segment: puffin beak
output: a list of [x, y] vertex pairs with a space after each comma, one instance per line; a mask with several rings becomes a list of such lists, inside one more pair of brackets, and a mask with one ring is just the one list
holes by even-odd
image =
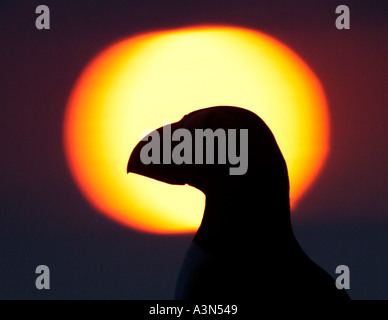
[[[172, 132], [179, 127], [179, 122], [164, 126], [152, 132], [142, 139], [134, 148], [130, 156], [127, 167], [127, 173], [135, 173], [164, 182], [171, 184], [181, 185], [185, 185], [179, 166], [170, 161], [163, 161], [166, 157], [171, 159], [171, 134], [165, 134]], [[152, 159], [157, 160], [152, 162], [148, 161], [144, 161], [144, 155], [147, 149], [147, 155], [150, 151], [150, 142], [154, 148], [152, 151]], [[163, 154], [164, 153], [169, 153], [169, 155]], [[170, 146], [170, 148], [166, 147], [164, 146]], [[143, 154], [143, 160], [142, 157], [142, 152]]]

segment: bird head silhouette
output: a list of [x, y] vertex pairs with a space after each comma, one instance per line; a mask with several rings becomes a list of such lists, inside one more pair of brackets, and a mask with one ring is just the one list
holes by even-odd
[[[247, 182], [255, 180], [261, 185], [273, 185], [287, 193], [289, 188], [287, 169], [284, 159], [271, 131], [261, 118], [252, 112], [238, 107], [220, 106], [201, 109], [184, 116], [181, 120], [170, 125], [170, 135], [166, 137], [165, 130], [166, 126], [160, 127], [140, 141], [134, 149], [128, 162], [127, 172], [137, 173], [164, 182], [181, 185], [188, 184], [202, 190], [205, 194], [220, 190], [232, 190], [239, 188]], [[171, 135], [179, 129], [186, 129], [191, 135], [190, 165], [186, 163], [176, 164], [170, 159], [170, 163], [163, 163], [164, 153], [171, 152], [181, 141], [171, 141], [171, 147], [167, 150], [163, 147], [166, 139], [171, 139]], [[241, 141], [238, 136], [241, 129], [246, 129], [248, 143], [245, 164], [238, 164], [247, 168], [241, 168], [240, 173], [232, 174], [231, 166], [237, 168], [235, 163], [228, 161], [228, 155], [238, 152]], [[159, 136], [160, 162], [156, 164], [154, 163], [144, 164], [141, 158], [141, 151], [144, 146], [149, 143], [149, 137], [156, 132]], [[210, 130], [215, 133], [221, 128], [226, 137], [225, 146], [235, 150], [221, 150], [219, 136], [215, 134], [215, 140], [210, 142], [214, 148], [214, 156], [211, 164], [205, 162], [208, 153], [213, 151], [206, 150], [206, 143], [210, 144], [203, 135], [197, 137], [197, 131]], [[202, 163], [198, 163], [195, 146], [201, 143], [203, 147]], [[216, 163], [221, 157], [226, 158], [226, 163]], [[231, 136], [237, 134], [237, 137], [232, 137], [237, 146], [232, 146]], [[220, 151], [227, 153], [221, 156]]]

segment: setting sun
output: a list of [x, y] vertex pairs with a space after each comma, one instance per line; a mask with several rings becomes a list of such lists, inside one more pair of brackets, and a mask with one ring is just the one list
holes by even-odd
[[319, 81], [312, 71], [293, 51], [277, 40], [260, 32], [241, 28], [218, 26], [202, 26], [148, 33], [121, 40], [102, 51], [83, 70], [72, 91], [67, 105], [64, 122], [64, 146], [71, 173], [82, 193], [95, 208], [118, 222], [139, 230], [158, 233], [178, 233], [195, 231], [201, 222], [205, 201], [204, 193], [192, 187], [171, 185], [134, 174], [126, 174], [127, 162], [131, 152], [146, 130], [161, 127], [167, 122], [178, 122], [183, 116], [195, 110], [212, 106], [225, 105], [236, 106], [251, 110], [263, 119], [272, 131], [284, 156], [289, 170], [291, 205], [293, 209], [298, 201], [313, 182], [323, 165], [328, 151], [329, 131], [329, 120], [325, 96]]

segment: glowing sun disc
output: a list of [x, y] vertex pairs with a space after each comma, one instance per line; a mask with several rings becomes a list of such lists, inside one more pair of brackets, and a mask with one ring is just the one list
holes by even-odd
[[261, 117], [272, 130], [286, 160], [289, 169], [291, 205], [293, 207], [313, 182], [322, 167], [328, 150], [329, 128], [326, 100], [319, 80], [305, 63], [292, 51], [274, 38], [256, 31], [234, 27], [216, 26], [197, 27], [149, 33], [122, 40], [109, 47], [94, 58], [82, 72], [72, 91], [67, 105], [64, 122], [64, 146], [71, 173], [84, 196], [95, 208], [113, 219], [138, 230], [159, 233], [171, 233], [190, 232], [196, 230], [201, 221], [205, 200], [203, 193], [189, 186], [174, 186], [133, 174], [126, 174], [126, 165], [130, 154], [145, 129], [152, 129], [162, 126], [166, 121], [173, 122], [180, 120], [182, 116], [194, 110], [211, 106], [228, 105], [249, 109]]

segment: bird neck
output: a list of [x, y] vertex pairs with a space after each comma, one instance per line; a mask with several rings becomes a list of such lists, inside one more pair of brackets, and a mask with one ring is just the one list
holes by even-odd
[[214, 255], [228, 255], [235, 256], [238, 254], [244, 255], [249, 252], [260, 250], [261, 254], [270, 255], [274, 250], [289, 251], [296, 247], [297, 243], [291, 227], [289, 205], [266, 197], [259, 198], [251, 195], [236, 196], [236, 193], [219, 193], [206, 196], [206, 205], [202, 221], [193, 241], [203, 250]]

